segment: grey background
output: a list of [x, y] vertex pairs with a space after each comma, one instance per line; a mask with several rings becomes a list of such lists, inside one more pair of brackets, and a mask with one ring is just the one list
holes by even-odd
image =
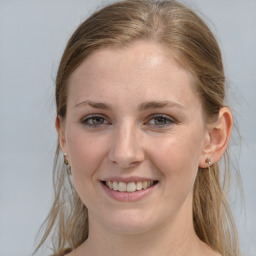
[[[91, 0], [0, 0], [0, 256], [24, 256], [31, 255], [34, 245], [34, 240], [37, 230], [47, 214], [52, 200], [52, 189], [51, 172], [55, 147], [56, 137], [54, 126], [54, 80], [61, 54], [69, 37], [75, 28], [87, 15], [95, 10], [100, 2]], [[235, 140], [232, 147], [232, 154], [237, 153], [236, 158], [239, 164], [244, 184], [244, 190], [246, 201], [245, 206], [241, 203], [235, 189], [231, 201], [239, 230], [243, 255], [248, 256], [256, 256], [256, 169], [255, 165], [256, 151], [256, 48], [256, 0], [186, 0], [195, 9], [200, 10], [219, 41], [223, 54], [227, 77], [231, 88], [229, 92], [231, 104], [242, 136], [241, 147]]]

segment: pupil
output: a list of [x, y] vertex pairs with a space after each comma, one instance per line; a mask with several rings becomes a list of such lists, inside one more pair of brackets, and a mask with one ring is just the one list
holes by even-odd
[[166, 122], [165, 118], [161, 117], [159, 117], [155, 118], [155, 120], [157, 125], [162, 125], [166, 123]]
[[101, 124], [102, 122], [102, 118], [98, 117], [94, 117], [93, 120], [94, 123], [97, 124]]

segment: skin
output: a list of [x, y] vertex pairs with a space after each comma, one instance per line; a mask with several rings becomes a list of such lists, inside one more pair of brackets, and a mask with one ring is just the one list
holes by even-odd
[[[232, 125], [232, 117], [228, 108], [221, 108], [217, 123], [206, 124], [201, 102], [193, 87], [191, 74], [180, 67], [164, 47], [152, 43], [138, 41], [123, 49], [104, 48], [96, 51], [79, 66], [71, 76], [67, 105], [66, 119], [56, 118], [56, 125], [62, 149], [71, 167], [74, 184], [78, 194], [88, 209], [89, 219], [89, 238], [68, 256], [93, 255], [152, 255], [185, 256], [218, 255], [198, 239], [193, 228], [192, 209], [193, 186], [199, 166], [207, 167], [206, 158], [211, 157], [212, 162], [218, 161], [226, 148]], [[132, 202], [115, 200], [104, 191], [101, 181], [117, 177], [126, 178], [132, 176], [141, 177], [158, 181], [153, 190], [146, 197]], [[92, 114], [98, 116], [92, 118]]]

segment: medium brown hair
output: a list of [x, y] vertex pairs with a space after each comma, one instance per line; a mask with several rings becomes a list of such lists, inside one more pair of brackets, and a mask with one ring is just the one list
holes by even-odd
[[[220, 108], [224, 106], [225, 92], [225, 78], [220, 49], [212, 33], [202, 19], [191, 10], [178, 2], [170, 0], [164, 1], [142, 0], [128, 0], [114, 3], [103, 8], [92, 15], [79, 26], [69, 40], [60, 63], [56, 79], [56, 99], [57, 115], [65, 119], [69, 80], [72, 74], [81, 63], [90, 55], [98, 49], [106, 46], [117, 47], [124, 47], [138, 40], [150, 41], [168, 48], [173, 54], [178, 63], [191, 72], [195, 88], [200, 96], [207, 123], [217, 118]], [[219, 164], [215, 163], [210, 167], [205, 169], [199, 168], [194, 186], [193, 213], [194, 228], [198, 237], [214, 250], [225, 256], [240, 256], [237, 232], [226, 197], [227, 186], [229, 182], [230, 170], [228, 166], [228, 155], [226, 151], [224, 159], [226, 168], [220, 171]], [[45, 230], [44, 235], [37, 249], [52, 235], [53, 255], [60, 256], [77, 247], [88, 238], [88, 228], [87, 209], [80, 200], [66, 172], [66, 167], [60, 154], [60, 147], [58, 143], [56, 152], [54, 168], [55, 199], [50, 212], [45, 222]], [[221, 182], [221, 175], [223, 178], [224, 182]]]

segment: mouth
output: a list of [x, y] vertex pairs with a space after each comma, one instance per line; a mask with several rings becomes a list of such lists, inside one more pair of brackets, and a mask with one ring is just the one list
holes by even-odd
[[130, 193], [138, 191], [145, 190], [156, 185], [159, 182], [156, 180], [152, 180], [148, 181], [140, 181], [128, 182], [128, 183], [120, 181], [101, 181], [103, 185], [107, 187], [111, 190], [117, 191], [120, 192], [126, 192]]

